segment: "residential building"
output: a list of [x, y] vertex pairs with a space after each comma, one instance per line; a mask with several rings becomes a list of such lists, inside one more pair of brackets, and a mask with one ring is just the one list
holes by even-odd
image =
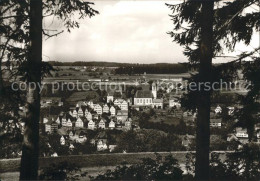
[[106, 103], [103, 107], [103, 113], [109, 113], [109, 107]]
[[63, 145], [65, 145], [65, 140], [64, 136], [61, 136], [60, 140], [60, 144]]
[[97, 114], [101, 115], [102, 113], [102, 108], [99, 104], [95, 104], [97, 105], [94, 105], [94, 110]]
[[214, 118], [210, 119], [210, 127], [219, 127], [219, 129], [222, 125], [222, 120], [220, 119], [212, 119]]
[[120, 105], [120, 109], [123, 110], [128, 110], [128, 105], [127, 101], [123, 100]]
[[240, 127], [239, 127], [237, 128], [236, 129], [236, 133], [235, 134], [237, 138], [248, 138], [248, 135], [246, 127], [245, 129], [244, 129]]
[[120, 122], [125, 123], [125, 122], [128, 118], [128, 111], [124, 110], [118, 110], [117, 113], [117, 122]]
[[115, 116], [116, 114], [116, 110], [114, 106], [111, 106], [110, 108], [110, 112], [111, 116]]
[[77, 113], [76, 109], [75, 109], [72, 114], [73, 117], [77, 118], [78, 117], [78, 113]]
[[154, 108], [163, 109], [163, 99], [153, 99], [153, 106]]
[[109, 129], [114, 129], [115, 127], [115, 123], [112, 119], [109, 123]]
[[84, 124], [81, 118], [79, 116], [75, 123], [75, 127], [83, 128], [84, 126]]
[[107, 103], [115, 101], [114, 100], [114, 98], [113, 93], [108, 93], [107, 96]]
[[78, 117], [83, 117], [84, 113], [83, 115], [83, 111], [81, 107], [80, 107], [78, 111]]
[[95, 128], [95, 122], [91, 120], [88, 122], [88, 129], [94, 130]]
[[104, 129], [105, 129], [105, 121], [102, 119], [101, 119], [98, 125], [99, 128]]
[[218, 114], [222, 113], [222, 108], [218, 105], [215, 109], [215, 113]]
[[172, 107], [180, 108], [181, 106], [181, 105], [180, 101], [176, 98], [170, 98], [169, 101], [169, 105], [170, 109]]

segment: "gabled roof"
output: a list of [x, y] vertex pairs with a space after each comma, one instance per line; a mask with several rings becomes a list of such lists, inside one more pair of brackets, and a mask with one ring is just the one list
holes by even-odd
[[153, 98], [153, 94], [152, 93], [150, 90], [138, 90], [135, 95], [135, 98]]

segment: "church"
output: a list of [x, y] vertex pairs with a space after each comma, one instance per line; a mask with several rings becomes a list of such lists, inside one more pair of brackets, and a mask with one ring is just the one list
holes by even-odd
[[135, 95], [134, 98], [134, 105], [139, 106], [152, 106], [153, 104], [153, 99], [156, 99], [157, 97], [157, 87], [156, 83], [153, 83], [152, 86], [152, 90], [149, 90], [149, 86], [147, 89], [147, 86], [141, 90], [138, 90]]

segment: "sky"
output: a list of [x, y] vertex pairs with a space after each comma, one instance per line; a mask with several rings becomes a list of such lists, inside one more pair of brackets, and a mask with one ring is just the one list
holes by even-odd
[[[46, 61], [50, 60], [61, 61], [102, 61], [111, 62], [134, 63], [170, 63], [187, 62], [187, 58], [183, 54], [183, 48], [173, 41], [171, 37], [166, 33], [173, 29], [173, 24], [170, 19], [171, 10], [165, 4], [166, 2], [172, 4], [179, 1], [164, 1], [160, 0], [144, 1], [107, 1], [97, 0], [93, 8], [98, 10], [100, 14], [93, 17], [91, 19], [87, 18], [80, 20], [80, 28], [76, 29], [72, 29], [71, 33], [65, 32], [56, 37], [53, 37], [43, 42], [43, 60]], [[44, 28], [62, 30], [63, 26], [61, 22], [56, 21], [50, 18], [44, 20]], [[244, 51], [244, 46], [240, 44], [240, 49]], [[259, 36], [253, 39], [259, 40]]]

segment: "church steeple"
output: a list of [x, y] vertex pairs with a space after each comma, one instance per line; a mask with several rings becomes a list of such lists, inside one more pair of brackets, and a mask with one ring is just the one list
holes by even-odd
[[156, 99], [157, 97], [157, 87], [156, 83], [153, 82], [152, 86], [152, 90], [153, 98]]

